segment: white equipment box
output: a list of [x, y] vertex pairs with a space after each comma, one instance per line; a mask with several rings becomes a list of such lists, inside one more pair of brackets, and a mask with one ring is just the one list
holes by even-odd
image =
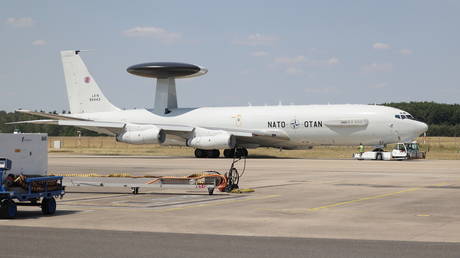
[[48, 135], [41, 133], [24, 133], [14, 134], [0, 133], [0, 157], [10, 159], [12, 162], [12, 168], [8, 172], [8, 174], [46, 176], [48, 169]]

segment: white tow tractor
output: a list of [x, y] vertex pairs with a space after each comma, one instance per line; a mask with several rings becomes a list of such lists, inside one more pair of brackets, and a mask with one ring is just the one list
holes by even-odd
[[414, 142], [409, 143], [398, 143], [392, 151], [385, 151], [381, 148], [377, 148], [371, 151], [360, 153], [355, 153], [353, 156], [354, 159], [363, 160], [398, 160], [421, 159], [425, 159], [427, 153], [420, 151], [418, 143]]

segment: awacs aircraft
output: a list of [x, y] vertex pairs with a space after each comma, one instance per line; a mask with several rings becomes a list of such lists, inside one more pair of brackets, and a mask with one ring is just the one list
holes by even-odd
[[129, 67], [127, 71], [135, 75], [157, 79], [154, 109], [144, 109], [122, 110], [113, 105], [104, 95], [89, 72], [79, 55], [80, 51], [62, 51], [61, 56], [63, 64], [69, 104], [71, 113], [55, 115], [21, 110], [21, 112], [47, 117], [47, 120], [22, 121], [17, 123], [49, 124], [80, 127], [97, 132], [115, 136], [117, 141], [133, 144], [152, 144], [189, 146], [195, 149], [195, 156], [200, 158], [207, 157], [219, 157], [221, 149], [224, 149], [224, 157], [247, 156], [247, 148], [268, 147], [284, 149], [307, 149], [317, 145], [356, 145], [361, 144], [379, 146], [392, 143], [412, 141], [427, 130], [427, 125], [414, 119], [410, 114], [398, 109], [376, 105], [313, 105], [221, 107], [179, 108], [177, 102], [175, 79], [199, 76], [208, 72], [205, 68], [189, 64], [162, 62], [140, 64]]

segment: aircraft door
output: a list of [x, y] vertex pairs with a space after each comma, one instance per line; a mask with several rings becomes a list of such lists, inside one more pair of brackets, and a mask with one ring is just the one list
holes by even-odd
[[395, 138], [397, 141], [401, 141], [401, 137], [399, 132], [394, 123], [390, 123], [389, 126], [393, 132], [395, 136]]

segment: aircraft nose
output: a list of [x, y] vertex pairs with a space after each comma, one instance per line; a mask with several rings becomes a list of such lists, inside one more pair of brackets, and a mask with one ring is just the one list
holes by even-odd
[[417, 121], [417, 131], [419, 135], [423, 134], [424, 133], [428, 130], [428, 125], [426, 123], [420, 122]]

